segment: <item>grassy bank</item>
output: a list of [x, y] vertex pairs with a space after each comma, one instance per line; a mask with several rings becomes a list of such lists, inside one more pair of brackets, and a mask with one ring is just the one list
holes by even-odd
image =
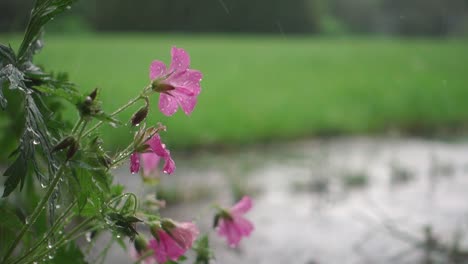
[[[64, 70], [70, 73], [71, 80], [79, 84], [81, 90], [88, 91], [97, 86], [101, 88], [105, 111], [110, 111], [123, 104], [148, 83], [148, 66], [153, 59], [170, 60], [170, 46], [175, 45], [185, 48], [190, 54], [193, 68], [201, 70], [204, 75], [199, 103], [191, 116], [187, 117], [180, 110], [173, 118], [165, 118], [157, 109], [157, 97], [154, 98], [150, 116], [150, 123], [160, 121], [168, 126], [168, 132], [163, 137], [171, 147], [187, 147], [206, 144], [234, 144], [290, 138], [329, 133], [366, 133], [380, 132], [392, 128], [405, 130], [432, 129], [448, 126], [456, 126], [468, 123], [468, 42], [463, 40], [395, 39], [340, 39], [264, 37], [189, 36], [156, 34], [152, 35], [131, 35], [120, 34], [65, 37], [46, 35], [46, 47], [37, 60], [52, 70]], [[132, 138], [127, 128], [115, 129], [108, 127], [105, 131], [107, 144], [119, 144]], [[2, 36], [0, 42], [11, 41], [16, 44], [18, 39]], [[120, 115], [125, 120], [131, 116], [130, 111]], [[76, 118], [70, 111], [69, 118]]]

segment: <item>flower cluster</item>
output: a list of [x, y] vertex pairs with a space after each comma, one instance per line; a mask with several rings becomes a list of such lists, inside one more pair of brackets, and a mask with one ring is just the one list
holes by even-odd
[[[197, 102], [197, 98], [201, 90], [200, 83], [202, 76], [200, 71], [189, 69], [190, 59], [186, 51], [179, 48], [173, 47], [171, 52], [172, 60], [168, 70], [162, 61], [153, 61], [150, 66], [150, 78], [151, 82], [147, 90], [160, 93], [159, 108], [164, 115], [170, 116], [174, 114], [180, 106], [186, 115], [190, 115]], [[168, 219], [158, 219], [149, 221], [153, 238], [147, 242], [143, 237], [137, 236], [131, 254], [134, 259], [147, 264], [158, 263], [164, 263], [168, 261], [176, 261], [192, 247], [200, 232], [193, 222], [178, 222]], [[162, 142], [158, 132], [166, 129], [161, 125], [157, 128], [148, 128], [142, 127], [135, 136], [133, 152], [130, 156], [130, 172], [134, 174], [141, 171], [144, 178], [157, 174], [160, 161], [164, 161], [163, 172], [167, 174], [172, 174], [176, 167], [170, 152]], [[215, 216], [215, 228], [220, 236], [226, 237], [228, 244], [232, 247], [238, 246], [242, 237], [250, 235], [254, 228], [252, 223], [242, 216], [252, 208], [252, 200], [246, 196], [231, 208], [219, 208]], [[131, 120], [133, 125], [137, 125], [146, 118], [150, 101], [146, 98], [147, 105], [138, 111]]]

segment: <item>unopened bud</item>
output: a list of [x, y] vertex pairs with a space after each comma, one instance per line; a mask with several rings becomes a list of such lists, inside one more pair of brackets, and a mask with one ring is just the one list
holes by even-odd
[[98, 91], [98, 88], [96, 88], [89, 94], [89, 98], [93, 101], [96, 99]]
[[148, 106], [145, 106], [141, 108], [135, 113], [134, 114], [131, 119], [132, 126], [136, 126], [140, 124], [147, 116], [148, 112]]
[[61, 140], [58, 144], [53, 147], [52, 152], [55, 152], [64, 149], [68, 147], [75, 142], [75, 139], [71, 136], [69, 136]]
[[79, 143], [75, 141], [74, 143], [70, 145], [67, 152], [66, 158], [67, 162], [69, 160], [75, 155], [79, 148]]
[[148, 245], [145, 239], [141, 236], [137, 236], [135, 239], [134, 244], [134, 246], [136, 250], [139, 254], [143, 254], [147, 249]]
[[158, 222], [153, 224], [150, 226], [150, 231], [154, 238], [158, 241], [159, 241], [159, 236], [158, 231], [161, 230], [161, 224], [162, 223]]

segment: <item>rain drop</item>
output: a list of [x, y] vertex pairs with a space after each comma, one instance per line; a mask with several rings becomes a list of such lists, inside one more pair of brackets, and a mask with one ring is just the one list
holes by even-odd
[[66, 9], [69, 10], [71, 9], [71, 6], [66, 6]]
[[85, 235], [85, 238], [88, 243], [91, 242], [91, 236], [92, 236], [91, 232], [87, 232]]
[[54, 207], [57, 209], [60, 209], [61, 206], [58, 204]]
[[53, 259], [55, 257], [52, 255], [48, 255], [49, 260], [50, 259]]
[[52, 243], [49, 241], [47, 247], [50, 249], [54, 248], [53, 247]]
[[32, 142], [34, 145], [38, 145], [40, 143], [37, 139], [33, 139], [35, 140], [32, 140]]
[[29, 224], [29, 217], [26, 217], [25, 220], [25, 224]]
[[122, 235], [118, 234], [117, 233], [116, 238], [120, 239], [122, 237], [120, 236]]

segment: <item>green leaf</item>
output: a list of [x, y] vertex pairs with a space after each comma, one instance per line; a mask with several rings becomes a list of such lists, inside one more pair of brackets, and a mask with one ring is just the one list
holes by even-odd
[[0, 207], [0, 214], [2, 217], [2, 221], [0, 221], [0, 227], [12, 230], [13, 231], [17, 231], [22, 225], [23, 227], [23, 223], [14, 212], [7, 208], [6, 204], [2, 204]]
[[48, 260], [48, 263], [52, 263], [61, 264], [65, 263], [82, 264], [86, 264], [85, 257], [84, 255], [76, 244], [75, 242], [72, 242], [68, 243], [64, 246], [58, 249], [52, 260]]
[[82, 99], [82, 97], [76, 90], [72, 89], [55, 89], [49, 86], [42, 85], [40, 86], [35, 86], [34, 88], [39, 91], [47, 95], [51, 95], [56, 96], [62, 98], [75, 105], [79, 103]]
[[24, 83], [24, 74], [12, 64], [7, 64], [7, 65], [1, 68], [0, 71], [0, 78], [1, 80], [5, 80], [7, 81], [9, 85], [9, 89], [13, 89], [12, 90], [20, 88], [21, 89], [26, 89], [26, 85]]
[[197, 254], [196, 260], [195, 260], [194, 264], [209, 264], [210, 260], [214, 258], [214, 255], [209, 246], [209, 240], [207, 235], [204, 235], [198, 239], [195, 243], [193, 247], [193, 249]]
[[0, 44], [0, 66], [10, 64], [15, 64], [16, 60], [16, 58], [15, 54], [13, 50], [10, 46], [6, 46], [2, 44]]
[[4, 176], [8, 177], [7, 181], [6, 179], [4, 186], [5, 184], [4, 191], [2, 197], [7, 197], [20, 183], [20, 189], [21, 189], [23, 185], [28, 172], [27, 168], [26, 159], [22, 156], [24, 155], [19, 155], [18, 157], [10, 167], [5, 171]]
[[77, 0], [37, 0], [35, 5], [32, 11], [31, 15], [26, 31], [25, 35], [18, 52], [18, 58], [21, 63], [31, 60], [32, 56], [39, 51], [42, 46], [41, 34], [43, 26], [48, 22], [61, 13], [67, 10], [71, 4]]

